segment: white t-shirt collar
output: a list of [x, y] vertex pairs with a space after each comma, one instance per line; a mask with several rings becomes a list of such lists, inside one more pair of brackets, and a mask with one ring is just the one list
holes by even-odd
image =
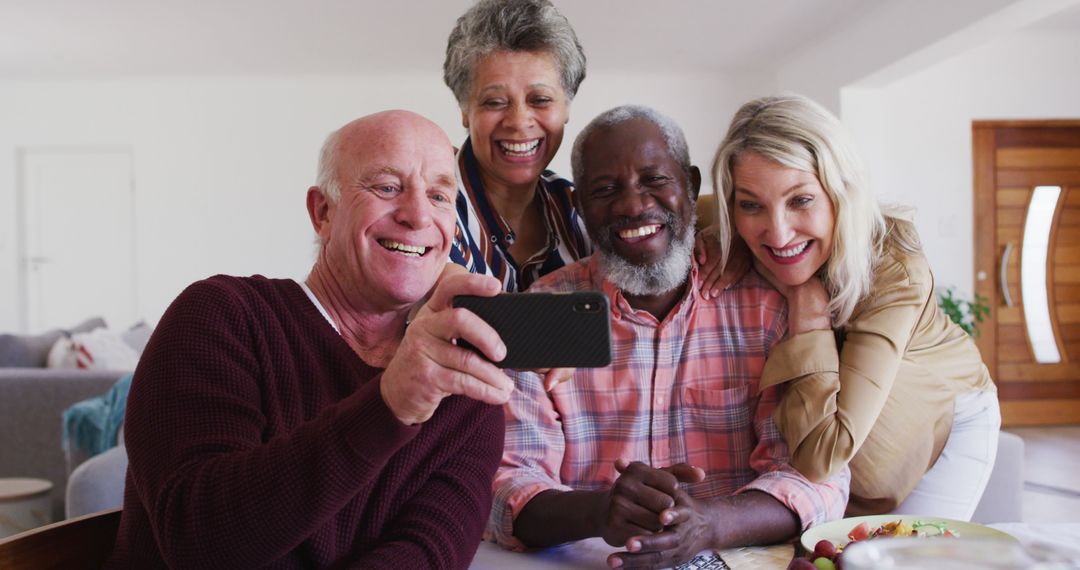
[[296, 281], [306, 294], [311, 301], [327, 321], [339, 335], [341, 334], [335, 322], [334, 322], [325, 308], [305, 282], [301, 281]]

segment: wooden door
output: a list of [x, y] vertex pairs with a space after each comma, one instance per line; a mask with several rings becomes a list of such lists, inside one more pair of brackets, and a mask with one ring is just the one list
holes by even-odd
[[1080, 423], [1080, 121], [979, 121], [973, 122], [976, 292], [990, 299], [991, 319], [983, 325], [978, 344], [999, 389], [1004, 425], [1032, 425]]

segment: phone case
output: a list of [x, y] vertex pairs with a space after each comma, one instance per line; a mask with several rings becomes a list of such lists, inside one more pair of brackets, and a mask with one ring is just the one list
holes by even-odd
[[[505, 360], [497, 363], [500, 367], [523, 369], [565, 367], [605, 367], [611, 362], [610, 315], [608, 300], [604, 294], [594, 291], [568, 293], [505, 293], [493, 297], [459, 296], [454, 298], [453, 305], [471, 310], [491, 325], [500, 335], [507, 348]], [[468, 346], [467, 342], [459, 340], [459, 344]]]

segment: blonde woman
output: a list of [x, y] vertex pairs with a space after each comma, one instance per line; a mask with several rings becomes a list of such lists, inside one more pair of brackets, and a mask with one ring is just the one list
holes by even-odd
[[[747, 259], [788, 298], [789, 335], [768, 357], [760, 387], [786, 383], [785, 395], [773, 418], [790, 446], [793, 465], [811, 480], [820, 481], [849, 463], [853, 474], [848, 514], [905, 513], [970, 520], [995, 462], [1000, 416], [994, 385], [972, 339], [939, 310], [934, 291], [934, 279], [911, 221], [882, 210], [863, 181], [858, 160], [838, 119], [808, 98], [793, 95], [758, 99], [745, 104], [736, 114], [714, 160], [714, 180], [721, 195], [715, 228], [720, 245], [720, 264], [748, 265]], [[730, 247], [733, 231], [740, 238]]]

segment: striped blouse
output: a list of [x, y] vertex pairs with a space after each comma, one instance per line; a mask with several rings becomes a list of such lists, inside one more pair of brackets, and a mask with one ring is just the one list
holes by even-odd
[[506, 291], [511, 292], [523, 291], [538, 278], [590, 254], [592, 250], [582, 219], [573, 204], [573, 186], [571, 182], [545, 170], [537, 184], [537, 199], [541, 201], [548, 235], [548, 246], [523, 262], [513, 259], [508, 251], [514, 240], [513, 231], [491, 205], [484, 190], [470, 140], [467, 139], [458, 153], [458, 169], [457, 224], [450, 260], [474, 273], [491, 275], [501, 280]]

